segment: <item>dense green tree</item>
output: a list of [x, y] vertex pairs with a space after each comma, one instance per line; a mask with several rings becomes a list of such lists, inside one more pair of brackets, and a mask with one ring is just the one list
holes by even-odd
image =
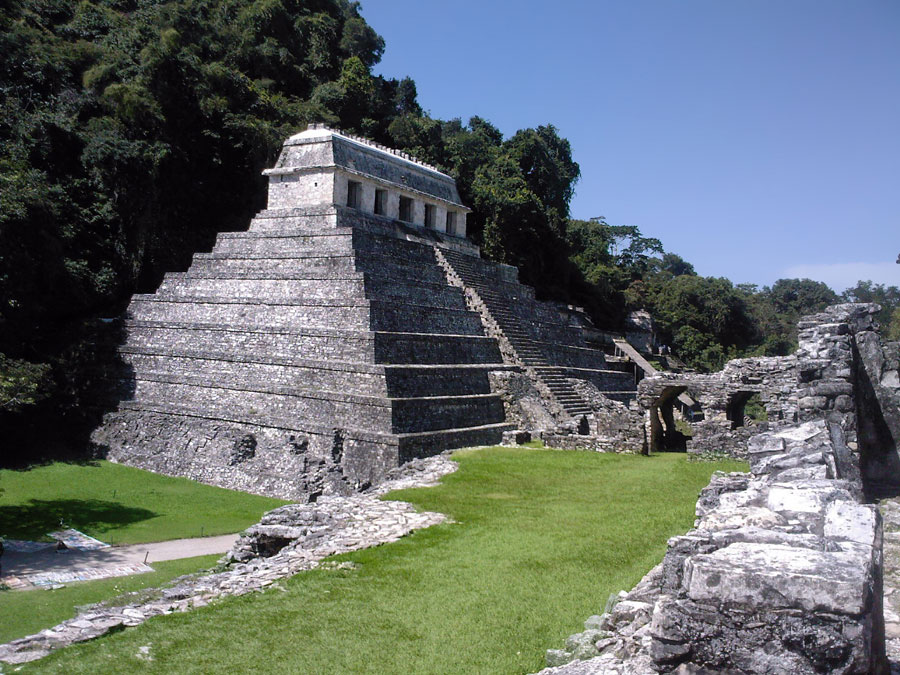
[[877, 319], [882, 326], [890, 326], [892, 319], [892, 314], [900, 305], [900, 289], [896, 286], [888, 286], [868, 281], [858, 281], [857, 285], [844, 291], [842, 297], [845, 302], [855, 302], [876, 303], [881, 306], [881, 310], [877, 315]]
[[652, 313], [658, 324], [664, 341], [668, 343], [680, 356], [693, 365], [711, 370], [720, 369], [726, 358], [734, 357], [758, 340], [754, 323], [744, 298], [727, 279], [686, 275], [671, 278], [654, 290]]
[[786, 355], [797, 349], [797, 322], [803, 316], [820, 311], [829, 305], [839, 302], [839, 297], [824, 283], [806, 279], [779, 279], [770, 287], [764, 287], [760, 290], [750, 289], [744, 295], [763, 341], [755, 348], [754, 353], [765, 355]]
[[574, 186], [580, 175], [580, 168], [572, 158], [570, 144], [566, 139], [560, 137], [552, 124], [532, 129], [520, 130], [504, 144], [504, 148], [509, 156], [517, 163], [528, 187], [535, 195], [539, 195], [542, 202], [547, 227], [560, 237], [564, 237], [569, 213], [569, 204], [574, 192]]
[[808, 279], [779, 279], [770, 287], [765, 288], [762, 292], [772, 305], [776, 313], [798, 319], [802, 316], [820, 311], [829, 305], [837, 303], [840, 299], [826, 284]]
[[889, 340], [900, 341], [900, 307], [898, 307], [893, 310], [890, 322], [887, 328], [887, 334]]
[[0, 353], [0, 413], [18, 412], [23, 408], [50, 396], [52, 392], [52, 385], [50, 381], [50, 366], [46, 364], [34, 364], [23, 360], [11, 359]]
[[644, 237], [636, 226], [619, 226], [611, 225], [602, 217], [596, 217], [588, 221], [570, 220], [567, 226], [566, 237], [572, 251], [573, 260], [589, 281], [600, 284], [610, 284], [622, 290], [649, 270], [651, 266], [652, 254], [663, 254], [662, 242], [655, 238]]
[[673, 276], [690, 275], [697, 275], [692, 264], [686, 261], [679, 255], [672, 253], [664, 253], [662, 257], [660, 266], [661, 270], [667, 272]]
[[[192, 252], [209, 246], [217, 231], [243, 228], [265, 198], [260, 170], [273, 161], [284, 138], [312, 121], [325, 121], [384, 137], [394, 116], [419, 112], [414, 83], [373, 77], [369, 70], [383, 52], [383, 41], [359, 16], [359, 5], [341, 0], [102, 0], [21, 0], [0, 5], [0, 276], [0, 383], [31, 381], [48, 392], [72, 391], [65, 380], [71, 365], [63, 356], [83, 334], [76, 324], [94, 315], [116, 313], [132, 290], [152, 290], [164, 271], [187, 267]], [[35, 403], [43, 397], [38, 390], [15, 400]]]

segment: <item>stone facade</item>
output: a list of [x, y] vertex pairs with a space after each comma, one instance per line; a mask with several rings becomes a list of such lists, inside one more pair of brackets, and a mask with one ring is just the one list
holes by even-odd
[[467, 208], [461, 205], [454, 181], [437, 170], [371, 143], [316, 126], [287, 140], [276, 167], [269, 170], [269, 207], [255, 216], [246, 232], [220, 233], [211, 252], [197, 253], [187, 272], [167, 274], [156, 294], [134, 295], [122, 321], [123, 340], [116, 350], [118, 372], [98, 404], [108, 411], [92, 440], [112, 460], [227, 487], [298, 500], [350, 492], [380, 481], [393, 466], [449, 448], [498, 443], [513, 426], [512, 396], [504, 386], [516, 372], [530, 379], [546, 411], [531, 421], [545, 429], [592, 412], [572, 390], [571, 380], [588, 380], [604, 391], [634, 396], [631, 374], [607, 365], [602, 351], [588, 348], [582, 327], [574, 326], [554, 306], [535, 300], [533, 289], [519, 284], [516, 268], [481, 260], [478, 248], [464, 237]]

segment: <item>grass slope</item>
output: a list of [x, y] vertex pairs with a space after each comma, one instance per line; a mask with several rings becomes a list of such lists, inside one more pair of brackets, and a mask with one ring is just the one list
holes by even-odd
[[75, 616], [77, 607], [103, 601], [122, 594], [146, 588], [159, 586], [177, 577], [213, 567], [221, 556], [214, 554], [205, 556], [153, 563], [154, 572], [130, 576], [69, 584], [64, 588], [55, 590], [37, 589], [18, 592], [8, 591], [0, 593], [0, 616], [5, 617], [0, 623], [0, 644], [35, 633]]
[[[339, 557], [358, 564], [353, 570], [318, 570], [296, 576], [265, 593], [225, 600], [189, 614], [155, 618], [139, 628], [61, 651], [23, 670], [27, 671], [81, 673], [147, 672], [384, 673], [527, 673], [540, 669], [545, 648], [560, 646], [588, 615], [603, 611], [610, 594], [630, 587], [663, 556], [667, 538], [690, 528], [697, 494], [714, 469], [737, 470], [745, 467], [739, 463], [689, 464], [684, 455], [628, 456], [532, 449], [495, 448], [456, 453], [461, 468], [436, 488], [409, 490], [391, 495], [449, 515], [457, 522], [420, 531], [396, 543]], [[138, 648], [150, 644], [151, 661], [137, 658]]]
[[60, 522], [111, 544], [130, 544], [237, 532], [257, 522], [262, 513], [287, 502], [205, 485], [183, 478], [174, 478], [104, 461], [83, 464], [55, 463], [24, 471], [0, 470], [0, 535], [10, 538], [34, 540], [60, 528]]

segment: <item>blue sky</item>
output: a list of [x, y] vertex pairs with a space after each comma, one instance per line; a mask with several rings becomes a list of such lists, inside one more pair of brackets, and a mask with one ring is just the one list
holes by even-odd
[[437, 118], [484, 116], [509, 136], [518, 129], [551, 123], [570, 141], [582, 174], [571, 209], [573, 217], [605, 216], [611, 224], [637, 225], [646, 236], [660, 237], [666, 248], [694, 263], [698, 273], [764, 285], [786, 276], [821, 279], [839, 291], [859, 278], [900, 286], [900, 115], [900, 2], [894, 0], [646, 0], [529, 2], [363, 0], [362, 15], [386, 40], [385, 56], [374, 70], [389, 77], [411, 76], [417, 82], [420, 104]]

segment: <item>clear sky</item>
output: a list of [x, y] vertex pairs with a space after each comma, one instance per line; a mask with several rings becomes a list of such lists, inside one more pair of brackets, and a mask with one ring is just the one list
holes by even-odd
[[573, 218], [606, 217], [611, 224], [634, 225], [695, 265], [698, 273], [760, 284], [795, 276], [819, 279], [840, 291], [860, 278], [900, 286], [900, 111], [900, 0], [559, 0], [555, 2], [363, 0], [362, 15], [386, 40], [385, 56], [374, 70], [388, 77], [415, 79], [422, 107], [438, 118], [484, 116], [509, 136], [521, 128], [553, 123], [570, 142], [582, 174], [571, 209]]

